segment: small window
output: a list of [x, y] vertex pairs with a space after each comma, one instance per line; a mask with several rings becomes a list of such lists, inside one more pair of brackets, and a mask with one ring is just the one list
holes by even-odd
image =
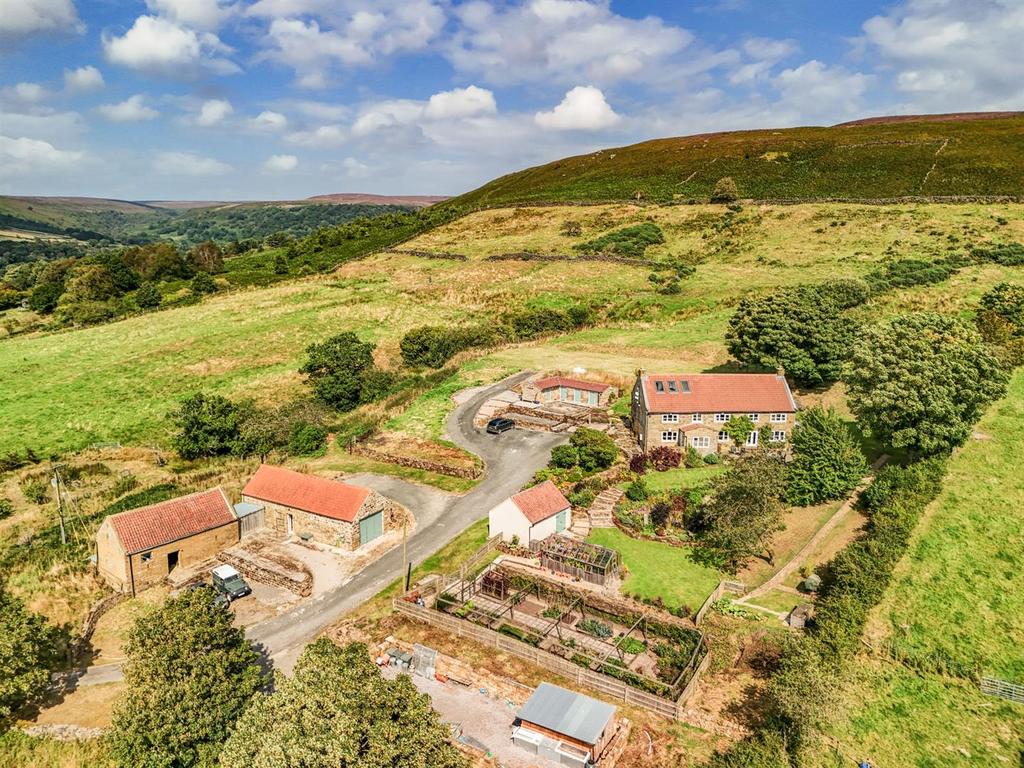
[[770, 417], [770, 421], [776, 423], [783, 423], [787, 421], [787, 413], [773, 413]]
[[758, 413], [749, 413], [748, 416], [752, 422], [756, 423], [758, 422], [760, 418], [760, 414]]
[[759, 434], [757, 430], [752, 430], [749, 434], [746, 441], [746, 445], [753, 447], [758, 445]]
[[140, 559], [142, 563], [149, 563], [152, 559], [152, 552], [146, 552], [142, 554]]
[[781, 443], [786, 441], [786, 435], [785, 431], [779, 430], [773, 430], [772, 435], [772, 441]]
[[674, 431], [662, 431], [662, 443], [678, 443], [678, 432]]
[[662, 414], [662, 423], [678, 423], [679, 419], [679, 414]]
[[695, 436], [691, 438], [691, 445], [696, 448], [705, 448], [710, 446], [710, 438], [706, 436]]
[[664, 383], [660, 381], [656, 381], [655, 386], [656, 392], [662, 393], [665, 391], [664, 384]]
[[673, 393], [677, 392], [677, 386], [676, 381], [672, 380], [668, 382], [667, 381], [669, 391]]
[[685, 380], [680, 380], [680, 386], [682, 393], [688, 393], [691, 391], [689, 382]]
[[730, 439], [728, 433], [725, 431], [719, 431], [718, 436], [718, 442], [726, 442]]
[[716, 423], [724, 423], [729, 421], [730, 415], [726, 413], [716, 413], [714, 419]]
[[691, 423], [703, 423], [703, 414], [693, 414], [691, 418]]

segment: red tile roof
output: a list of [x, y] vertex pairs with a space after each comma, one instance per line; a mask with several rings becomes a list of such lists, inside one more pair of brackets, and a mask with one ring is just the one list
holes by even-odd
[[219, 487], [113, 515], [108, 518], [116, 533], [126, 554], [135, 554], [234, 522], [236, 518], [229, 502]]
[[[648, 411], [652, 413], [740, 413], [795, 412], [796, 406], [784, 376], [773, 374], [693, 374], [655, 375], [642, 375], [641, 380]], [[656, 382], [664, 383], [663, 392], [657, 392]], [[674, 382], [677, 391], [671, 393], [668, 382]], [[683, 392], [685, 388], [680, 382], [688, 383], [689, 392]]]
[[531, 524], [536, 524], [545, 520], [570, 507], [570, 503], [556, 486], [549, 480], [512, 496], [512, 500]]
[[257, 471], [242, 491], [243, 495], [333, 519], [351, 522], [357, 519], [359, 511], [370, 493], [369, 489], [264, 464]]
[[533, 384], [542, 390], [562, 386], [601, 393], [613, 387], [611, 385], [601, 383], [566, 377], [553, 376], [536, 380]]

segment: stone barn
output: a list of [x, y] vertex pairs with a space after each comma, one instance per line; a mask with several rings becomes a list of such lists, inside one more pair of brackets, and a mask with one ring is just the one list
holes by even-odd
[[537, 403], [562, 402], [597, 408], [606, 408], [617, 393], [617, 389], [611, 385], [581, 379], [558, 376], [552, 376], [527, 381], [522, 388], [522, 396], [524, 400]]
[[239, 524], [232, 507], [222, 489], [215, 488], [109, 516], [101, 524], [96, 535], [96, 564], [100, 574], [115, 590], [132, 594], [158, 583], [177, 568], [192, 566], [205, 560], [239, 541]]
[[242, 491], [242, 501], [264, 506], [264, 527], [281, 535], [309, 538], [345, 549], [353, 550], [381, 536], [388, 531], [401, 528], [406, 512], [400, 505], [371, 489], [264, 464], [256, 472]]

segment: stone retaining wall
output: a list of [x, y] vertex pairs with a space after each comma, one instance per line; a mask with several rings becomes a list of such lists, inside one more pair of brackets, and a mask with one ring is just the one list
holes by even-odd
[[99, 620], [108, 611], [128, 597], [126, 593], [115, 593], [106, 596], [93, 605], [84, 621], [80, 635], [72, 640], [68, 648], [68, 656], [73, 662], [82, 653], [89, 642]]
[[226, 551], [220, 555], [219, 559], [235, 568], [245, 577], [257, 582], [279, 587], [303, 597], [308, 597], [312, 592], [312, 574], [304, 568], [289, 569], [281, 564], [252, 552], [241, 550]]
[[399, 255], [409, 255], [422, 258], [435, 259], [442, 259], [462, 261], [467, 261], [468, 257], [462, 254], [447, 252], [435, 252], [412, 249], [405, 249], [388, 248], [381, 252]]
[[602, 253], [582, 253], [570, 255], [560, 254], [543, 254], [532, 252], [511, 252], [505, 253], [493, 254], [487, 257], [488, 261], [520, 260], [553, 262], [574, 261], [606, 262], [648, 268], [657, 265], [653, 261]]
[[479, 466], [469, 467], [457, 467], [433, 461], [394, 454], [372, 448], [362, 444], [357, 443], [350, 448], [351, 453], [385, 463], [395, 464], [399, 466], [422, 470], [453, 477], [476, 480], [482, 476], [482, 470]]

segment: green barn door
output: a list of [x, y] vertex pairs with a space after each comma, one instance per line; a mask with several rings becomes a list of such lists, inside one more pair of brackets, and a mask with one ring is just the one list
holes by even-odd
[[380, 512], [362, 519], [359, 524], [360, 528], [360, 545], [365, 544], [379, 537], [383, 534], [383, 514]]
[[562, 532], [566, 529], [567, 517], [567, 509], [557, 513], [556, 520], [556, 533]]

